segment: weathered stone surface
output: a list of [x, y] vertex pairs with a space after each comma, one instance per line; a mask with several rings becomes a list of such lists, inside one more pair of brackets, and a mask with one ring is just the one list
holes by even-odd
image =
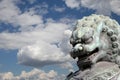
[[89, 16], [77, 21], [77, 23], [74, 30], [73, 29], [72, 35], [70, 40], [71, 40], [70, 42], [73, 46], [71, 53], [70, 52], [72, 58], [78, 58], [78, 60], [77, 64], [79, 68], [80, 69], [76, 72], [68, 76], [66, 80], [120, 80], [119, 74], [120, 72], [119, 65], [120, 67], [120, 26], [116, 21], [111, 19], [108, 17], [102, 15], [98, 15], [92, 14], [94, 15]]

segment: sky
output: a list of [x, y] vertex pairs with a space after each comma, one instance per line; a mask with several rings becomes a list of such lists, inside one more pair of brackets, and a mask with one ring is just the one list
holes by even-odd
[[64, 80], [65, 76], [69, 74], [71, 71], [75, 71], [79, 69], [76, 65], [76, 60], [72, 59], [69, 54], [69, 52], [71, 48], [69, 41], [70, 36], [73, 29], [77, 20], [89, 15], [94, 14], [99, 14], [103, 15], [108, 16], [115, 20], [120, 24], [120, 0], [0, 0], [0, 80], [53, 80]]

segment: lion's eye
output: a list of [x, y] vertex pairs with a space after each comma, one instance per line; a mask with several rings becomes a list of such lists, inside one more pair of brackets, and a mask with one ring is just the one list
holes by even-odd
[[76, 40], [72, 40], [71, 38], [70, 42], [73, 46], [73, 48], [76, 44], [81, 43], [81, 39]]
[[89, 43], [92, 42], [93, 38], [94, 37], [91, 37], [87, 39], [86, 38], [85, 43]]
[[80, 37], [77, 41], [76, 39], [76, 43], [82, 43], [80, 42], [82, 41]]

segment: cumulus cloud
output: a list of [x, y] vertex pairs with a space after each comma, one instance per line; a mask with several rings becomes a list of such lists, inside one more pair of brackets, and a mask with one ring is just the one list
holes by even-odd
[[42, 70], [36, 69], [31, 70], [30, 72], [22, 71], [20, 75], [18, 76], [14, 76], [14, 74], [12, 72], [0, 73], [0, 80], [64, 80], [65, 76], [64, 74], [58, 75], [58, 73], [56, 71], [52, 70], [51, 70], [48, 72], [46, 72]]
[[68, 7], [73, 8], [71, 9], [78, 8], [80, 7], [80, 0], [64, 0], [67, 6]]
[[119, 15], [120, 15], [120, 7], [119, 9], [120, 5], [119, 6], [120, 1], [118, 0], [64, 0], [67, 6], [73, 9], [74, 8], [80, 8], [82, 5], [82, 7], [86, 7], [90, 9], [96, 10], [96, 13], [99, 14], [110, 15], [112, 11], [113, 12]]
[[55, 45], [50, 44], [43, 42], [39, 42], [41, 43], [33, 44], [35, 45], [25, 47], [21, 49], [18, 53], [18, 60], [20, 64], [22, 64], [32, 66], [39, 67], [47, 65], [58, 64], [63, 63], [69, 61], [71, 60], [69, 59], [71, 59], [69, 55], [62, 52], [61, 52], [60, 48], [59, 48]]
[[120, 5], [120, 0], [111, 0], [111, 3], [110, 1], [112, 12], [113, 12], [119, 15], [120, 15], [120, 7], [119, 3]]
[[111, 9], [109, 8], [113, 6], [110, 5], [110, 0], [90, 0], [92, 1], [86, 0], [81, 0], [82, 6], [96, 10], [96, 13], [99, 14], [110, 15], [111, 13]]
[[[45, 66], [45, 65], [58, 64], [66, 62], [71, 60], [70, 56], [69, 55], [69, 51], [68, 51], [70, 47], [69, 48], [68, 38], [69, 40], [68, 35], [65, 39], [64, 31], [67, 31], [65, 30], [68, 26], [67, 25], [59, 23], [47, 23], [46, 28], [45, 28], [37, 33], [37, 31], [35, 31], [36, 35], [35, 33], [34, 36], [32, 34], [29, 36], [33, 36], [33, 38], [34, 39], [29, 41], [34, 41], [33, 44], [34, 45], [28, 45], [24, 47], [21, 48], [18, 53], [18, 59], [19, 63], [26, 65], [38, 67]], [[64, 48], [65, 50], [62, 49]], [[38, 37], [37, 35], [38, 33]]]
[[44, 66], [50, 64], [54, 64], [63, 63], [71, 60], [70, 56], [69, 55], [70, 44], [69, 43], [69, 37], [71, 32], [70, 30], [66, 30], [70, 27], [65, 23], [52, 22], [50, 21], [45, 24], [44, 25], [45, 28], [37, 28], [37, 30], [35, 29], [32, 31], [22, 32], [12, 33], [8, 33], [4, 32], [0, 34], [0, 48], [9, 49], [19, 49], [18, 56], [18, 62], [22, 64], [32, 66], [39, 67]]
[[74, 72], [73, 68], [74, 66], [69, 62], [64, 63], [60, 64], [61, 68], [66, 69], [68, 69], [70, 73], [71, 72]]
[[15, 4], [15, 0], [1, 0], [0, 3], [0, 21], [8, 23], [12, 23], [16, 20], [12, 18], [14, 18], [14, 17], [18, 16], [21, 12], [17, 6]]
[[27, 13], [24, 13], [20, 15], [16, 18], [18, 18], [18, 24], [21, 26], [29, 26], [37, 24], [42, 23], [42, 21], [41, 16], [36, 15], [34, 14], [30, 14], [29, 12], [25, 12]]
[[[65, 34], [64, 33], [67, 29], [68, 27], [69, 29], [69, 25], [63, 23], [51, 22], [46, 22], [48, 23], [44, 24], [44, 28], [41, 28], [41, 26], [38, 27], [33, 29], [32, 31], [20, 32], [13, 33], [5, 32], [0, 33], [0, 40], [1, 38], [0, 42], [1, 46], [0, 44], [0, 48], [13, 49], [18, 49], [24, 46], [32, 44], [38, 42], [43, 41], [51, 44], [58, 43], [61, 41]], [[66, 36], [66, 37], [70, 38], [67, 36]]]
[[[57, 21], [51, 20], [53, 19], [48, 19], [44, 20], [42, 16], [35, 13], [36, 9], [35, 8], [31, 8], [27, 11], [23, 12], [16, 6], [16, 0], [2, 0], [0, 3], [0, 21], [7, 24], [8, 23], [9, 23], [14, 26], [14, 27], [19, 26], [19, 32], [12, 32], [14, 33], [4, 32], [0, 33], [0, 48], [5, 49], [18, 49], [17, 58], [18, 56], [18, 63], [25, 65], [37, 67], [42, 67], [47, 65], [56, 64], [61, 64], [66, 63], [71, 61], [71, 59], [69, 55], [70, 48], [69, 39], [71, 32], [69, 29], [71, 28], [70, 24], [74, 23], [70, 21], [71, 21], [67, 19], [61, 19]], [[46, 5], [40, 5], [46, 8], [49, 7]], [[9, 5], [6, 5], [7, 4]]]
[[[62, 19], [59, 21], [55, 21], [51, 19], [46, 19], [46, 23], [43, 23], [44, 21], [41, 15], [36, 15], [34, 11], [34, 9], [30, 9], [30, 11], [27, 11], [23, 13], [18, 14], [18, 13], [14, 16], [14, 14], [7, 16], [4, 22], [13, 24], [15, 26], [19, 25], [20, 26], [19, 30], [21, 31], [19, 32], [14, 33], [4, 32], [0, 33], [0, 48], [7, 49], [17, 49], [19, 50], [17, 54], [18, 54], [18, 63], [30, 66], [39, 67], [40, 67], [53, 64], [58, 64], [65, 63], [71, 60], [69, 53], [70, 48], [69, 39], [71, 31], [67, 29], [70, 28], [70, 27], [68, 19]], [[10, 11], [19, 12], [21, 12], [18, 7], [16, 7], [16, 6], [14, 2], [12, 2], [14, 0], [10, 0], [11, 2], [11, 5], [15, 7], [15, 9], [11, 7], [7, 6], [6, 7], [9, 8]], [[1, 14], [6, 15], [6, 13], [1, 12]], [[6, 2], [9, 3], [8, 0], [5, 0]], [[44, 7], [46, 6], [47, 9], [47, 5], [44, 6]], [[6, 8], [4, 9], [6, 12]], [[11, 19], [9, 19], [10, 16]], [[2, 20], [4, 19], [0, 18]], [[37, 26], [32, 26], [35, 25]], [[2, 2], [4, 2], [3, 0]], [[0, 16], [2, 17], [4, 16]], [[16, 11], [17, 10], [19, 11]], [[65, 22], [62, 22], [63, 21]]]
[[[19, 26], [19, 31], [26, 31], [31, 30], [35, 27], [38, 26], [42, 26], [43, 21], [42, 19], [42, 15], [37, 15], [38, 10], [37, 12], [36, 9], [36, 7], [33, 7], [29, 9], [24, 12], [23, 12], [18, 8], [20, 7], [17, 7], [16, 3], [20, 2], [17, 0], [2, 0], [0, 3], [0, 21], [3, 22], [7, 24], [9, 23], [13, 25], [14, 27]], [[40, 10], [39, 8], [40, 11], [38, 12], [42, 12], [44, 13], [43, 9], [40, 8], [42, 7], [47, 8], [47, 6], [45, 3], [41, 5], [39, 5]]]

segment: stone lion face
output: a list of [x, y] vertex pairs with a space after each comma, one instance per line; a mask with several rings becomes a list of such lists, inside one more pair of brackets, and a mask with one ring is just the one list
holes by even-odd
[[89, 27], [78, 27], [80, 28], [76, 28], [73, 32], [71, 37], [70, 42], [72, 44], [73, 48], [71, 52], [71, 55], [73, 58], [78, 57], [84, 57], [85, 56], [86, 57], [88, 55], [94, 53], [92, 52], [97, 52], [98, 50], [99, 45], [100, 41], [99, 43], [99, 36], [98, 38], [99, 34], [100, 33], [96, 32], [97, 30], [93, 28]]
[[[113, 31], [104, 25], [104, 23], [100, 22], [102, 23], [99, 23], [96, 27], [84, 26], [78, 26], [73, 30], [72, 35], [70, 39], [70, 43], [71, 43], [73, 47], [70, 54], [72, 54], [70, 55], [74, 58], [78, 57], [79, 61], [82, 60], [87, 61], [85, 60], [90, 61], [93, 63], [95, 63], [101, 59], [104, 60], [112, 60], [111, 58], [111, 54], [113, 55], [114, 52], [115, 54], [118, 53], [118, 44], [116, 40], [118, 39], [114, 36], [116, 36]], [[114, 41], [112, 38], [113, 36], [115, 39]], [[115, 59], [114, 55], [113, 58], [114, 59]]]
[[[71, 55], [75, 60], [76, 56], [78, 58], [78, 62], [77, 63], [79, 67], [85, 67], [87, 64], [90, 65], [91, 65], [100, 61], [107, 61], [116, 63], [120, 65], [120, 45], [120, 29], [119, 24], [118, 24], [113, 20], [107, 17], [99, 15], [91, 15], [93, 16], [83, 18], [83, 19], [77, 21], [77, 26], [76, 24], [75, 28], [72, 33], [70, 40], [70, 42], [72, 45], [73, 46], [71, 51], [70, 53]], [[93, 64], [89, 64], [90, 62]], [[84, 65], [85, 63], [85, 66]]]

